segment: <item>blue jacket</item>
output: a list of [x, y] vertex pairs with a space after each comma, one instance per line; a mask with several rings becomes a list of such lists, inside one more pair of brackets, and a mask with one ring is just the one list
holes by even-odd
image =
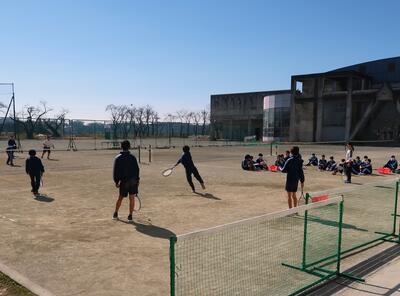
[[138, 181], [140, 180], [139, 173], [139, 167], [135, 156], [128, 151], [124, 151], [117, 155], [114, 161], [113, 176], [114, 181], [117, 185], [120, 182], [125, 182], [132, 179]]
[[302, 159], [298, 156], [291, 156], [285, 163], [282, 169], [281, 170], [283, 173], [287, 173], [287, 181], [290, 182], [296, 182], [301, 181], [299, 182], [304, 183], [305, 180], [303, 168], [303, 164]]
[[396, 170], [398, 166], [398, 163], [396, 159], [392, 160], [389, 160], [385, 166], [384, 167], [390, 168], [392, 170]]
[[25, 169], [27, 174], [43, 173], [45, 171], [41, 159], [35, 156], [30, 156], [26, 161]]
[[183, 153], [180, 159], [178, 160], [177, 165], [181, 163], [185, 168], [187, 170], [193, 170], [195, 167], [194, 163], [191, 156], [190, 152], [186, 152], [188, 153]]

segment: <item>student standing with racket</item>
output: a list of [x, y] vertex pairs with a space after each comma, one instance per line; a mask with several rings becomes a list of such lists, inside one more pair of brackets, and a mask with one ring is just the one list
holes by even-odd
[[175, 165], [174, 167], [179, 166], [177, 165], [182, 164], [184, 166], [186, 174], [187, 181], [189, 184], [193, 192], [196, 192], [195, 187], [192, 180], [192, 175], [198, 180], [203, 190], [205, 189], [205, 185], [203, 180], [198, 171], [198, 170], [194, 164], [190, 151], [190, 147], [186, 145], [186, 146], [183, 147], [183, 153], [181, 157]]
[[303, 166], [303, 162], [300, 156], [299, 151], [299, 147], [295, 146], [291, 150], [291, 156], [286, 161], [282, 169], [280, 170], [284, 173], [287, 173], [287, 177], [285, 189], [287, 193], [288, 199], [288, 204], [289, 208], [296, 207], [298, 202], [297, 198], [296, 193], [298, 189], [298, 182], [301, 181], [301, 190], [303, 193], [305, 179], [304, 175]]
[[135, 203], [135, 197], [138, 193], [139, 181], [140, 180], [139, 173], [139, 168], [137, 160], [135, 156], [130, 153], [130, 142], [126, 140], [121, 143], [121, 147], [123, 151], [118, 155], [116, 157], [114, 161], [113, 178], [117, 188], [119, 188], [119, 196], [115, 207], [115, 211], [113, 215], [113, 219], [118, 220], [118, 213], [123, 199], [129, 195], [129, 209], [128, 222], [131, 223], [133, 219], [132, 218], [132, 214], [134, 209]]
[[351, 143], [347, 143], [346, 146], [346, 151], [345, 162], [344, 171], [346, 176], [346, 180], [345, 183], [351, 183], [352, 171], [353, 159], [354, 147]]
[[48, 154], [47, 157], [47, 159], [50, 159], [51, 148], [55, 148], [54, 144], [51, 141], [50, 135], [49, 137], [48, 135], [43, 143], [43, 150], [41, 158], [43, 158], [46, 153]]

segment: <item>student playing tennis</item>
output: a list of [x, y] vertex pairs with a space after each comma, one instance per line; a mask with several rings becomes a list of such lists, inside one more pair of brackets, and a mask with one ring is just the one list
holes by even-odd
[[40, 186], [41, 178], [45, 170], [41, 160], [37, 157], [36, 156], [36, 151], [34, 150], [29, 150], [29, 156], [30, 156], [26, 161], [26, 173], [30, 176], [32, 189], [31, 191], [36, 197], [39, 193], [38, 192]]
[[51, 141], [51, 140], [50, 136], [47, 136], [45, 141], [43, 143], [43, 150], [41, 158], [43, 158], [46, 153], [48, 154], [47, 157], [47, 159], [50, 159], [51, 148], [55, 148], [54, 144]]
[[122, 151], [116, 157], [114, 161], [113, 178], [117, 188], [119, 188], [119, 196], [115, 207], [115, 211], [113, 215], [113, 219], [118, 220], [118, 213], [123, 199], [129, 195], [129, 209], [128, 222], [131, 223], [132, 221], [132, 215], [134, 208], [135, 201], [135, 197], [138, 193], [139, 181], [139, 168], [137, 160], [134, 155], [131, 154], [129, 150], [130, 148], [130, 142], [126, 140], [121, 143]]
[[303, 169], [303, 162], [300, 156], [299, 151], [299, 147], [295, 146], [291, 150], [291, 156], [285, 163], [281, 170], [283, 173], [287, 173], [286, 187], [285, 188], [287, 192], [288, 200], [288, 204], [289, 208], [297, 207], [297, 198], [296, 194], [298, 187], [298, 182], [301, 181], [301, 189], [303, 193], [305, 179]]
[[178, 166], [180, 163], [184, 166], [186, 173], [186, 177], [189, 184], [193, 192], [196, 192], [195, 187], [192, 180], [192, 174], [199, 182], [202, 188], [205, 189], [205, 187], [204, 182], [199, 173], [192, 159], [189, 146], [184, 146], [183, 149], [183, 154], [174, 167]]

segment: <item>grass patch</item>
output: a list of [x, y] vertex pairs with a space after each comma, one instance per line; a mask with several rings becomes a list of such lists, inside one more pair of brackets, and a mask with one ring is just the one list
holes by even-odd
[[2, 273], [0, 273], [0, 296], [36, 296], [36, 294], [34, 294], [27, 289], [11, 279], [11, 278]]

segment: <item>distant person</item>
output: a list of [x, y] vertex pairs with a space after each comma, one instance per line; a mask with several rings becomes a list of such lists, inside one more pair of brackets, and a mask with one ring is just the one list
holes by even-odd
[[49, 134], [43, 142], [43, 150], [41, 158], [43, 158], [46, 153], [47, 153], [47, 159], [50, 159], [51, 148], [53, 148], [54, 149], [55, 147], [51, 140], [51, 136], [50, 138]]
[[285, 190], [286, 190], [288, 199], [288, 208], [297, 207], [297, 198], [296, 193], [298, 189], [298, 182], [301, 181], [301, 190], [303, 193], [305, 179], [303, 169], [303, 165], [302, 161], [299, 156], [299, 147], [295, 146], [291, 149], [291, 156], [285, 163], [281, 171], [287, 174]]
[[398, 163], [394, 155], [392, 155], [388, 162], [384, 165], [385, 168], [389, 168], [392, 172], [395, 172], [396, 171], [398, 167]]
[[285, 163], [284, 156], [285, 155], [281, 154], [279, 155], [278, 155], [276, 160], [275, 162], [275, 166], [276, 166], [280, 169], [282, 169]]
[[43, 173], [45, 172], [44, 167], [41, 160], [37, 157], [36, 156], [36, 151], [32, 149], [33, 150], [29, 150], [29, 157], [26, 161], [26, 165], [25, 168], [26, 172], [30, 177], [32, 190], [31, 191], [36, 197], [39, 193], [40, 184]]
[[248, 171], [254, 171], [254, 164], [250, 155], [248, 154], [246, 154], [244, 159], [241, 164], [242, 169]]
[[357, 175], [360, 173], [361, 166], [362, 162], [359, 156], [357, 156], [353, 161], [352, 168], [352, 172]]
[[368, 160], [365, 160], [361, 166], [360, 173], [360, 175], [371, 175], [372, 173], [372, 166], [371, 159], [366, 159]]
[[290, 157], [290, 151], [286, 150], [288, 151], [285, 151], [284, 159], [283, 159], [285, 163]]
[[119, 195], [118, 199], [116, 203], [115, 210], [113, 215], [113, 219], [118, 220], [118, 213], [123, 199], [129, 195], [129, 214], [127, 219], [130, 224], [133, 220], [132, 215], [134, 209], [135, 201], [135, 197], [138, 193], [139, 183], [140, 180], [139, 173], [140, 172], [137, 160], [135, 156], [131, 154], [129, 150], [131, 146], [129, 141], [125, 139], [121, 144], [122, 151], [116, 157], [114, 161], [113, 175], [113, 179], [115, 183], [117, 188], [119, 188]]
[[346, 180], [345, 183], [351, 183], [352, 167], [353, 163], [353, 159], [354, 147], [351, 143], [347, 143], [345, 147], [345, 152], [346, 150], [345, 157], [345, 161], [344, 172], [346, 176]]
[[321, 171], [326, 169], [327, 165], [327, 161], [325, 157], [325, 155], [321, 155], [321, 159], [319, 160], [318, 167], [320, 171], [321, 169]]
[[14, 165], [13, 160], [15, 157], [14, 158], [14, 153], [17, 148], [17, 146], [16, 142], [14, 138], [14, 136], [10, 136], [8, 141], [6, 151], [7, 155], [7, 159], [6, 164], [12, 166]]
[[311, 158], [310, 156], [309, 162], [305, 165], [308, 166], [318, 166], [318, 159], [315, 154], [316, 153], [312, 153]]
[[330, 156], [330, 158], [328, 162], [327, 163], [326, 167], [326, 171], [333, 171], [336, 165], [336, 163], [333, 156]]
[[340, 163], [334, 164], [332, 168], [333, 174], [334, 175], [336, 175], [338, 173], [342, 174], [344, 171], [344, 169], [346, 164], [346, 160], [344, 159], [342, 159]]
[[255, 167], [261, 170], [268, 170], [268, 166], [267, 163], [264, 158], [262, 153], [260, 153], [259, 152], [258, 157], [254, 163]]
[[198, 171], [198, 170], [194, 164], [190, 151], [190, 147], [186, 145], [186, 146], [183, 147], [183, 153], [181, 157], [175, 165], [175, 167], [181, 164], [184, 166], [186, 174], [187, 181], [189, 184], [193, 192], [195, 193], [195, 187], [192, 180], [192, 175], [197, 179], [201, 186], [203, 190], [205, 189], [205, 185], [203, 180]]

